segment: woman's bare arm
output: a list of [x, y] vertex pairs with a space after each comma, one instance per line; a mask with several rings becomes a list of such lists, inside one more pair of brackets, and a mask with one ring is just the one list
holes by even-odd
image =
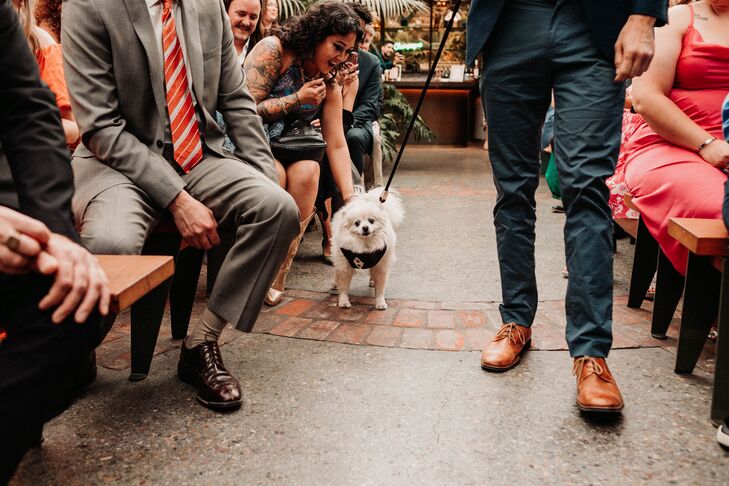
[[669, 24], [656, 29], [656, 48], [655, 55], [649, 68], [643, 75], [635, 79], [633, 85], [633, 104], [635, 111], [642, 115], [653, 130], [669, 142], [693, 151], [711, 135], [689, 118], [668, 96], [673, 88], [676, 66], [681, 52], [683, 36], [691, 21], [689, 7], [682, 5], [669, 9]]
[[326, 151], [334, 181], [346, 201], [353, 193], [353, 185], [351, 167], [352, 162], [346, 142], [342, 121], [342, 109], [343, 105], [341, 89], [337, 82], [328, 84], [326, 97], [323, 104], [321, 122], [322, 134], [327, 144]]

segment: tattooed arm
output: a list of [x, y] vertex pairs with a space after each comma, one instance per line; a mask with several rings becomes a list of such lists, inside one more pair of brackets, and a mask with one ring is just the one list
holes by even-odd
[[283, 48], [279, 39], [272, 36], [264, 39], [256, 44], [244, 61], [244, 68], [249, 90], [257, 104], [257, 112], [266, 123], [282, 118], [289, 112], [297, 108], [300, 104], [298, 93], [278, 98], [265, 99], [270, 93], [283, 70], [284, 62]]

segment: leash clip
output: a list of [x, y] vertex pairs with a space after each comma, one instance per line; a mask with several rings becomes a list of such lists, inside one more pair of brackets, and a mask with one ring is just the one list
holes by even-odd
[[379, 199], [379, 201], [384, 204], [386, 202], [389, 192], [386, 190], [385, 190], [380, 194]]

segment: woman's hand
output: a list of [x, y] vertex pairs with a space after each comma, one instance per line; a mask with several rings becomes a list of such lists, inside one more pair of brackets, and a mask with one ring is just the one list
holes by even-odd
[[323, 78], [320, 78], [313, 80], [306, 83], [301, 87], [297, 93], [299, 101], [301, 105], [318, 105], [323, 101], [326, 96], [326, 85]]
[[723, 140], [717, 139], [704, 147], [698, 154], [706, 161], [720, 170], [726, 169], [729, 164], [729, 143]]

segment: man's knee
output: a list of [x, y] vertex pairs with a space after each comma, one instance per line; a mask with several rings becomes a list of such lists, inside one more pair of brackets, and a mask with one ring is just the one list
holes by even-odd
[[86, 221], [82, 224], [80, 235], [84, 245], [92, 254], [131, 255], [141, 254], [144, 243], [146, 230], [139, 228], [135, 228], [134, 225], [130, 225], [117, 221]]
[[351, 151], [354, 147], [355, 148], [364, 152], [369, 152], [371, 145], [371, 138], [366, 130], [358, 127], [354, 127], [346, 133], [346, 138], [347, 144]]
[[280, 227], [285, 230], [290, 229], [294, 234], [298, 231], [299, 213], [298, 208], [294, 200], [288, 192], [278, 187], [274, 187], [267, 191], [262, 199], [262, 204], [257, 211], [257, 218], [261, 221], [280, 221]]

